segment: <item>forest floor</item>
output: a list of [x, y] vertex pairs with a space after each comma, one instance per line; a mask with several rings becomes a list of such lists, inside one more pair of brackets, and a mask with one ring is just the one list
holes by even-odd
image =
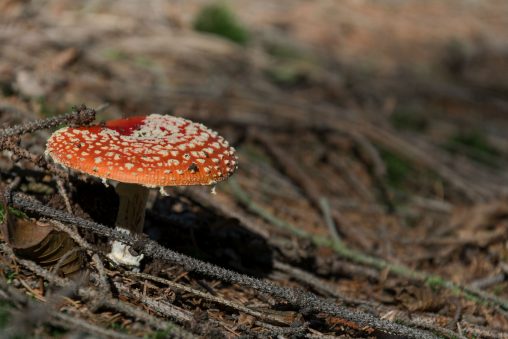
[[[65, 1], [31, 2], [0, 0], [0, 132], [0, 176], [3, 189], [3, 227], [20, 227], [10, 245], [0, 240], [0, 329], [5, 337], [73, 337], [80, 332], [97, 337], [128, 338], [201, 337], [257, 337], [508, 338], [508, 37], [508, 3], [504, 1], [354, 1], [236, 1], [229, 3], [233, 15], [224, 9], [203, 11], [206, 1]], [[135, 239], [113, 231], [118, 202], [113, 188], [75, 173], [61, 176], [39, 157], [54, 126], [49, 119], [82, 104], [97, 110], [97, 122], [131, 114], [167, 113], [199, 121], [216, 130], [237, 148], [240, 168], [231, 179], [217, 186], [217, 195], [209, 195], [209, 188], [171, 188], [169, 198], [152, 191], [144, 231], [150, 238]], [[146, 256], [139, 273], [114, 266], [105, 256], [110, 238], [125, 240]], [[216, 16], [231, 24], [224, 36], [201, 32]], [[38, 119], [46, 119], [27, 131], [8, 129]]]

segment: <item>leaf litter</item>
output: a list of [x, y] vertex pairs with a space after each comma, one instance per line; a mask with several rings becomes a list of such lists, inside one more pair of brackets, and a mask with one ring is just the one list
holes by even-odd
[[[148, 25], [127, 5], [117, 14], [107, 5], [78, 14], [72, 6], [63, 11], [54, 3], [43, 8], [36, 4], [19, 7], [16, 1], [5, 6], [10, 29], [2, 30], [1, 39], [9, 42], [18, 33], [17, 45], [6, 43], [0, 54], [0, 111], [2, 120], [0, 170], [4, 199], [15, 217], [35, 224], [48, 221], [73, 242], [70, 250], [46, 267], [34, 257], [15, 256], [12, 249], [2, 241], [0, 299], [12, 321], [4, 333], [86, 332], [105, 337], [221, 337], [321, 337], [327, 336], [370, 337], [506, 337], [508, 304], [506, 290], [506, 220], [505, 201], [507, 145], [502, 133], [505, 90], [499, 78], [483, 76], [504, 65], [491, 62], [501, 51], [485, 43], [469, 49], [434, 46], [436, 51], [454, 54], [440, 61], [425, 54], [420, 59], [455, 79], [434, 81], [416, 72], [394, 72], [336, 64], [337, 52], [314, 47], [336, 36], [323, 32], [308, 14], [318, 10], [302, 3], [289, 13], [300, 20], [275, 24], [292, 26], [298, 39], [267, 28], [262, 35], [250, 34], [261, 46], [246, 40], [244, 47], [192, 31], [192, 23], [166, 7]], [[219, 186], [217, 197], [196, 189], [172, 189], [169, 196], [152, 195], [145, 228], [148, 237], [130, 237], [111, 229], [117, 202], [111, 189], [81, 175], [63, 171], [42, 158], [47, 130], [61, 125], [90, 123], [95, 110], [106, 101], [110, 106], [98, 114], [100, 121], [128, 113], [169, 112], [196, 120], [219, 131], [240, 151], [240, 172], [229, 182]], [[104, 256], [109, 238], [124, 241], [148, 257], [140, 273], [132, 273], [110, 264]], [[285, 47], [295, 43], [312, 67], [299, 68], [293, 75], [283, 60], [296, 61], [300, 52], [282, 59], [262, 48], [282, 42]], [[83, 269], [69, 277], [58, 273], [77, 252], [83, 255]], [[425, 105], [425, 121], [408, 118], [414, 105]], [[462, 125], [482, 143], [463, 139]], [[366, 3], [351, 7], [353, 16], [369, 9]], [[407, 51], [390, 59], [409, 64]], [[472, 104], [469, 93], [476, 88], [496, 88], [479, 92]], [[41, 28], [21, 35], [28, 22]], [[415, 81], [411, 89], [403, 83], [408, 77]], [[65, 116], [71, 105], [86, 102]], [[123, 32], [138, 27], [135, 37]], [[350, 34], [348, 43], [361, 50]], [[385, 72], [383, 76], [368, 76], [368, 72]], [[349, 23], [362, 32], [362, 23]], [[73, 23], [64, 31], [59, 23]], [[38, 55], [33, 50], [45, 47], [45, 52]], [[276, 81], [266, 74], [281, 74]], [[481, 113], [471, 109], [481, 103]], [[383, 12], [381, 4], [370, 8]], [[41, 315], [41, 305], [50, 310]], [[485, 5], [485, 14], [494, 9]], [[489, 29], [499, 29], [497, 21]], [[249, 25], [257, 24], [242, 16]]]

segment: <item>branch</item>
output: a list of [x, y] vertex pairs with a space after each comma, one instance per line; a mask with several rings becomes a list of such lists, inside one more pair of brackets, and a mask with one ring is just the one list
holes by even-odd
[[211, 294], [200, 291], [188, 286], [166, 279], [142, 273], [130, 272], [125, 273], [129, 275], [158, 282], [168, 286], [172, 290], [179, 292], [183, 291], [213, 302], [236, 310], [253, 316], [262, 320], [270, 322], [279, 325], [292, 325], [285, 320], [285, 319], [253, 310], [240, 304], [227, 300], [221, 297], [211, 295]]
[[83, 125], [88, 124], [94, 121], [96, 112], [92, 109], [89, 109], [83, 105], [71, 112], [63, 115], [33, 121], [20, 124], [10, 128], [0, 129], [0, 139], [3, 139], [37, 131], [37, 130], [50, 128], [64, 124], [67, 125]]

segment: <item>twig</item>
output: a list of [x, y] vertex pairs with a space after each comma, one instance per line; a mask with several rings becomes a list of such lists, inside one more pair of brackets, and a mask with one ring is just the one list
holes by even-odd
[[298, 337], [303, 336], [303, 335], [308, 328], [308, 323], [305, 323], [300, 326], [296, 327], [287, 327], [275, 326], [271, 324], [264, 323], [259, 321], [255, 321], [254, 323], [255, 325], [263, 327], [267, 329], [271, 332], [270, 334], [278, 337], [278, 338], [287, 336]]
[[460, 327], [464, 334], [465, 334], [472, 338], [476, 337], [476, 338], [499, 339], [508, 339], [508, 332], [502, 332], [489, 328], [481, 326], [475, 325], [470, 324], [462, 321], [456, 324]]
[[[379, 152], [370, 140], [356, 130], [353, 129], [344, 131], [354, 142], [357, 149], [358, 157], [362, 164], [371, 175], [375, 184], [378, 188], [382, 199], [390, 211], [394, 211], [395, 207], [391, 197], [390, 196], [385, 181], [385, 177], [387, 172], [385, 164]], [[331, 135], [328, 139], [330, 143], [334, 143]]]
[[312, 333], [305, 336], [305, 338], [314, 339], [339, 339], [343, 338], [342, 336], [328, 335], [326, 335], [318, 331], [310, 329]]
[[158, 282], [166, 285], [173, 290], [181, 292], [182, 291], [198, 296], [202, 298], [213, 302], [247, 314], [251, 315], [264, 321], [267, 321], [276, 324], [289, 325], [291, 324], [278, 317], [256, 311], [237, 303], [230, 301], [218, 296], [214, 296], [208, 293], [203, 292], [190, 287], [163, 278], [157, 277], [142, 273], [130, 272], [126, 272], [127, 275], [129, 275], [143, 278]]
[[[303, 270], [275, 260], [274, 263], [274, 268], [284, 272], [294, 279], [301, 282], [326, 295], [329, 295], [337, 298], [350, 304], [350, 300], [337, 291], [337, 289], [325, 281]], [[355, 301], [354, 304], [358, 304]]]
[[502, 282], [506, 280], [506, 275], [503, 271], [503, 273], [501, 273], [490, 276], [485, 277], [474, 281], [470, 283], [470, 286], [474, 288], [481, 289], [489, 288], [488, 287]]
[[156, 312], [162, 315], [169, 317], [173, 319], [179, 323], [184, 323], [192, 321], [192, 314], [188, 311], [179, 309], [175, 306], [162, 301], [158, 301], [143, 294], [117, 281], [112, 282], [116, 288], [124, 295], [131, 298], [136, 299], [140, 301], [148, 307], [152, 309]]
[[443, 337], [454, 339], [467, 339], [467, 338], [455, 332], [444, 327], [438, 326], [435, 323], [434, 319], [427, 318], [418, 316], [411, 316], [411, 320], [407, 322], [401, 319], [398, 319], [403, 323], [408, 324], [415, 325], [421, 328], [427, 329]]
[[51, 220], [50, 223], [60, 230], [68, 234], [78, 245], [84, 249], [91, 251], [93, 251], [94, 250], [92, 246], [87, 242], [74, 230], [70, 227], [62, 223], [57, 220]]
[[3, 190], [0, 194], [0, 202], [2, 206], [4, 213], [4, 217], [0, 225], [0, 231], [5, 242], [10, 243], [11, 241], [10, 222], [9, 224], [10, 212], [9, 207], [11, 203], [12, 193], [13, 188], [17, 186], [22, 179], [19, 177], [15, 177], [11, 183], [7, 185], [2, 185]]
[[109, 108], [110, 105], [111, 104], [106, 102], [102, 104], [95, 109], [96, 113], [102, 113], [104, 111], [108, 108]]
[[364, 135], [353, 130], [350, 130], [346, 132], [352, 139], [358, 147], [361, 156], [364, 161], [371, 165], [374, 174], [380, 181], [384, 181], [382, 179], [386, 174], [386, 167], [378, 151], [372, 144]]
[[3, 139], [37, 131], [37, 130], [51, 128], [62, 124], [71, 125], [82, 125], [91, 123], [95, 118], [95, 112], [93, 109], [89, 109], [83, 105], [81, 107], [77, 108], [71, 112], [63, 115], [27, 122], [10, 128], [0, 129], [0, 139]]
[[55, 271], [55, 274], [58, 274], [62, 265], [63, 265], [65, 261], [73, 255], [81, 250], [80, 248], [76, 247], [74, 247], [62, 255], [54, 266], [51, 268], [54, 273]]
[[13, 190], [18, 186], [21, 181], [21, 178], [17, 176], [9, 183], [9, 184], [5, 186], [3, 194], [5, 198], [7, 204], [10, 204], [11, 200], [11, 195]]
[[257, 130], [253, 129], [250, 134], [256, 140], [263, 146], [271, 157], [279, 164], [281, 168], [288, 177], [301, 187], [308, 199], [311, 205], [318, 211], [321, 209], [319, 201], [321, 197], [321, 192], [313, 181], [309, 179], [307, 174], [303, 170], [296, 160], [280, 147], [272, 142], [271, 138]]
[[99, 291], [109, 297], [111, 296], [111, 287], [108, 281], [103, 262], [102, 261], [94, 248], [85, 240], [79, 235], [77, 231], [70, 227], [56, 220], [52, 220], [52, 224], [57, 228], [62, 231], [66, 233], [82, 248], [89, 251], [93, 261], [99, 274], [99, 278], [98, 280], [100, 289]]
[[375, 200], [372, 193], [360, 179], [348, 168], [348, 164], [343, 160], [335, 153], [328, 154], [328, 160], [329, 164], [335, 168], [339, 173], [342, 178], [348, 183], [360, 197], [366, 201], [371, 202]]
[[65, 188], [64, 185], [64, 183], [61, 178], [57, 176], [55, 178], [59, 194], [61, 195], [63, 199], [68, 213], [72, 214], [73, 213], [70, 201]]
[[[322, 211], [324, 220], [332, 237], [334, 242], [338, 244], [342, 243], [342, 241], [340, 235], [338, 234], [336, 226], [334, 222], [328, 201], [326, 198], [322, 197], [319, 201], [320, 206]], [[336, 213], [338, 212], [337, 210]]]
[[144, 239], [139, 236], [128, 235], [97, 223], [76, 217], [25, 198], [18, 192], [13, 198], [14, 207], [27, 210], [65, 222], [72, 223], [78, 226], [92, 231], [100, 235], [123, 242], [138, 249], [148, 257], [157, 258], [182, 266], [187, 270], [196, 272], [231, 283], [240, 284], [285, 300], [302, 309], [312, 312], [322, 312], [365, 326], [372, 327], [382, 331], [411, 338], [432, 338], [436, 337], [427, 332], [376, 318], [374, 316], [334, 304], [311, 293], [282, 287], [267, 281], [263, 281], [228, 270], [184, 255], [165, 248], [153, 241]]
[[25, 149], [18, 146], [11, 138], [7, 138], [3, 139], [0, 138], [0, 150], [4, 150], [6, 149], [12, 152], [13, 156], [26, 159], [38, 166], [42, 168], [46, 168], [52, 173], [57, 175], [66, 180], [67, 180], [68, 176], [67, 172], [60, 167], [52, 163], [46, 161], [43, 156], [33, 154]]
[[108, 281], [103, 262], [102, 261], [97, 253], [92, 254], [92, 259], [96, 267], [99, 274], [99, 279], [98, 279], [101, 292], [109, 296], [111, 295], [111, 287]]
[[52, 316], [54, 320], [52, 322], [59, 326], [69, 329], [76, 329], [76, 328], [98, 337], [112, 338], [125, 339], [134, 339], [139, 337], [121, 333], [94, 325], [79, 318], [74, 316], [70, 316], [61, 312], [53, 312]]

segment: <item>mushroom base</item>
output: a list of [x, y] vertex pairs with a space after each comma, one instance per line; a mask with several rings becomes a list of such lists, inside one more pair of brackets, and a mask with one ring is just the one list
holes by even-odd
[[[130, 253], [130, 246], [118, 241], [114, 240], [112, 244], [111, 252], [106, 256], [110, 259], [117, 264], [132, 267], [135, 269], [139, 267], [141, 261], [145, 256], [142, 254], [135, 256]], [[128, 231], [117, 227], [117, 230], [122, 231], [129, 233]]]

